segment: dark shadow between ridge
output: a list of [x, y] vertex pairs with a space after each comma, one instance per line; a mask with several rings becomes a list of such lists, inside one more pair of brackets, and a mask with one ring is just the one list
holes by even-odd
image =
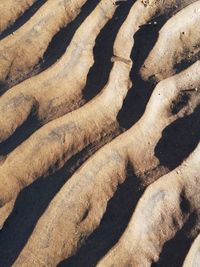
[[10, 27], [3, 31], [0, 35], [0, 40], [1, 40], [18, 29], [30, 19], [38, 10], [42, 5], [44, 5], [47, 0], [37, 0], [33, 5], [28, 8], [30, 9], [28, 9], [18, 18], [16, 20]]
[[76, 267], [80, 266], [85, 267], [94, 267], [97, 263], [115, 244], [119, 239], [126, 228], [134, 210], [137, 203], [143, 192], [143, 188], [141, 190], [139, 178], [135, 176], [132, 167], [129, 165], [127, 168], [127, 176], [123, 184], [119, 185], [112, 199], [108, 202], [108, 206], [99, 226], [89, 237], [81, 247], [75, 256], [73, 256], [61, 262], [57, 267]]

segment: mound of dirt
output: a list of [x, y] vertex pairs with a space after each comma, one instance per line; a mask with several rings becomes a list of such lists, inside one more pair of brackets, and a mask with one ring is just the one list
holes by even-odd
[[134, 266], [192, 267], [200, 266], [200, 212], [200, 176], [200, 32], [198, 28], [200, 24], [200, 1], [190, 0], [122, 0], [89, 0], [3, 1], [0, 6], [0, 174], [0, 267], [18, 266], [31, 267], [69, 266], [74, 267], [121, 267]]

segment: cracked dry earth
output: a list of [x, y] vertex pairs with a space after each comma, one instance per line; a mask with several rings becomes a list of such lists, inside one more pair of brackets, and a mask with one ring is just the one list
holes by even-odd
[[37, 267], [65, 266], [74, 267], [157, 267], [200, 267], [200, 60], [200, 1], [190, 0], [23, 0], [0, 0], [0, 187], [0, 267], [18, 266]]

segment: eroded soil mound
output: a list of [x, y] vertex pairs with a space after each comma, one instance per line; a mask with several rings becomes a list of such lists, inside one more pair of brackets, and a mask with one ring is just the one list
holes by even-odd
[[60, 266], [142, 267], [151, 266], [176, 267], [180, 266], [189, 267], [200, 266], [200, 240], [198, 235], [200, 231], [200, 45], [200, 1], [188, 0], [87, 0], [3, 1], [0, 5], [0, 182], [0, 267], [17, 266], [37, 267]]

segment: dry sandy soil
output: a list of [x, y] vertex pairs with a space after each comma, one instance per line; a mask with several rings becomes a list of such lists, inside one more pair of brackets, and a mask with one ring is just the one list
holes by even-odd
[[31, 267], [93, 267], [157, 267], [200, 267], [200, 60], [200, 1], [189, 0], [22, 0], [0, 0], [0, 267], [18, 266]]

